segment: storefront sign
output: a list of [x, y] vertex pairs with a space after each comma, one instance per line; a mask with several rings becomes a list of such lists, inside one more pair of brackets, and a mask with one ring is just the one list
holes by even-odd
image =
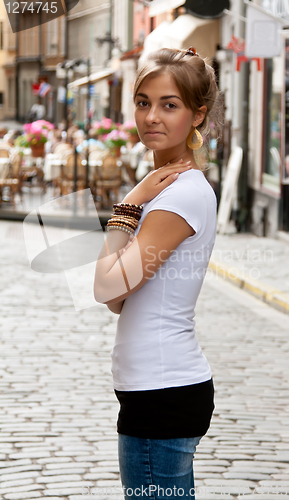
[[255, 4], [251, 5], [247, 4], [246, 42], [245, 53], [246, 57], [272, 58], [280, 55], [281, 47], [281, 39], [280, 32], [282, 25], [282, 20], [279, 21], [271, 15], [261, 11], [260, 9], [256, 9]]

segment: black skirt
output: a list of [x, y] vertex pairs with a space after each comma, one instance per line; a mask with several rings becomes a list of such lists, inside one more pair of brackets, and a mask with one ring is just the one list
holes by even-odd
[[142, 438], [155, 439], [161, 439], [184, 438], [204, 436], [209, 428], [214, 408], [214, 388], [212, 377], [210, 380], [196, 384], [185, 386], [143, 391], [121, 391], [115, 390], [116, 396], [120, 404], [120, 410], [118, 415], [117, 428], [117, 432], [121, 434]]

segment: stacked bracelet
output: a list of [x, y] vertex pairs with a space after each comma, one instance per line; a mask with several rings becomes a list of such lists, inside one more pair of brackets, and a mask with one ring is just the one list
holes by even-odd
[[113, 205], [114, 214], [120, 215], [131, 216], [135, 218], [138, 221], [141, 217], [143, 206], [141, 206], [130, 204], [121, 203], [117, 204]]
[[133, 235], [138, 226], [138, 223], [141, 217], [143, 209], [143, 206], [125, 203], [118, 203], [113, 205], [113, 211], [112, 218], [108, 220], [107, 225], [107, 230], [118, 229]]

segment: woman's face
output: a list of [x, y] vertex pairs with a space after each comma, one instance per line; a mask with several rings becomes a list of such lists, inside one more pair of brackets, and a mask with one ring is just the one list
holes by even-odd
[[194, 125], [194, 116], [191, 109], [186, 108], [173, 78], [168, 71], [162, 75], [158, 76], [150, 76], [146, 77], [140, 86], [136, 95], [135, 102], [135, 119], [140, 138], [147, 148], [154, 150], [160, 150], [170, 148], [186, 142], [186, 140]]

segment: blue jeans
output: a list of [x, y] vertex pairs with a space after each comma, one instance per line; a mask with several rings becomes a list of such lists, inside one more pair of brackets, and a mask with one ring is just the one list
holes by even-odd
[[135, 500], [148, 497], [154, 500], [169, 500], [179, 498], [195, 500], [194, 487], [193, 460], [196, 447], [199, 443], [202, 437], [167, 439], [149, 439], [127, 436], [122, 434], [118, 434], [118, 447], [120, 471], [122, 486], [124, 491], [125, 500]]

